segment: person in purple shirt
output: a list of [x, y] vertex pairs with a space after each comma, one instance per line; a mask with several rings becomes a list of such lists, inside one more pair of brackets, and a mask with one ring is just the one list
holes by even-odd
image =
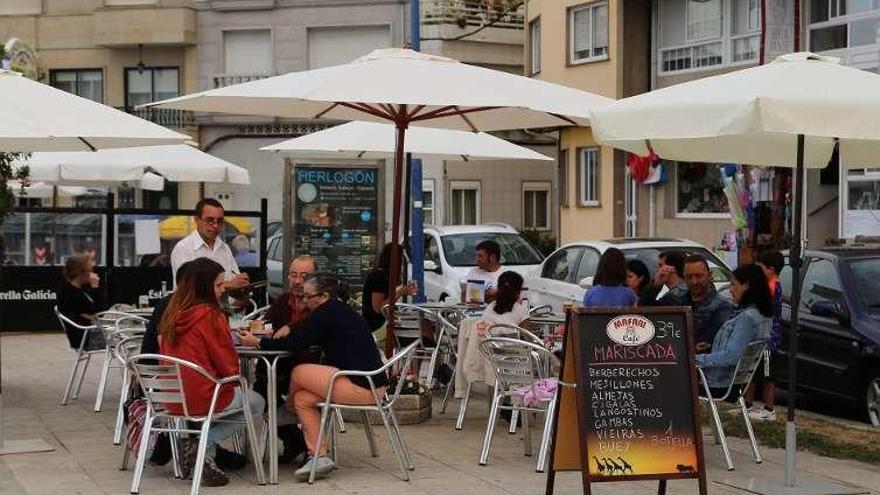
[[602, 255], [599, 262], [593, 286], [585, 295], [583, 301], [583, 307], [634, 307], [638, 301], [638, 296], [626, 285], [627, 269], [626, 260], [622, 251], [616, 248], [609, 248]]

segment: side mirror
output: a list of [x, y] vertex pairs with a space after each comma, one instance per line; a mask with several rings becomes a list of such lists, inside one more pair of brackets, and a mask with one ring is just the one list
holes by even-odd
[[431, 260], [424, 260], [424, 272], [433, 272], [437, 274], [441, 274], [442, 272], [441, 268], [437, 265], [435, 261]]
[[838, 304], [827, 300], [820, 300], [813, 302], [810, 306], [810, 313], [814, 316], [830, 318], [839, 317], [840, 315], [840, 309]]
[[586, 277], [582, 279], [578, 282], [578, 284], [581, 288], [588, 289], [592, 287], [593, 285], [594, 277], [590, 276], [591, 277]]

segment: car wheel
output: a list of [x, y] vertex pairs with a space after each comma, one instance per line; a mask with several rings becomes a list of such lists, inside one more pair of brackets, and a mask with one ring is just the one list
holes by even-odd
[[865, 395], [864, 410], [868, 420], [873, 426], [880, 426], [880, 368], [871, 373], [865, 387]]

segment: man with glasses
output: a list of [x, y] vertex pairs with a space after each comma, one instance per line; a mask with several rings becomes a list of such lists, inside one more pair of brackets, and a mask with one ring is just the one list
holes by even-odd
[[223, 267], [226, 274], [226, 288], [236, 288], [249, 284], [249, 276], [245, 273], [241, 273], [230, 248], [221, 238], [225, 220], [223, 206], [216, 200], [212, 198], [204, 198], [197, 203], [195, 209], [196, 230], [178, 242], [173, 249], [171, 256], [172, 269], [175, 280], [177, 271], [183, 263], [202, 257], [207, 257], [217, 262]]

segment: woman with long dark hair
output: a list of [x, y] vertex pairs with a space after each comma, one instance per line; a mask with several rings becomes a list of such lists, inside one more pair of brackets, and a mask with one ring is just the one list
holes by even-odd
[[[233, 346], [227, 318], [219, 302], [225, 288], [224, 269], [220, 264], [207, 258], [199, 258], [192, 261], [187, 272], [178, 285], [159, 324], [159, 341], [162, 354], [186, 360], [200, 366], [217, 379], [239, 374], [238, 356]], [[229, 479], [214, 459], [218, 442], [236, 433], [241, 424], [222, 422], [212, 425], [208, 437], [207, 452], [204, 464], [203, 483], [207, 486], [222, 486], [228, 484]], [[214, 384], [198, 373], [187, 368], [181, 368], [181, 374], [189, 415], [203, 415], [207, 413], [212, 400]], [[229, 383], [221, 387], [216, 400], [216, 412], [242, 407], [244, 400], [243, 394], [247, 394], [251, 410], [254, 415], [262, 414], [264, 407], [264, 399], [253, 391], [241, 390], [237, 385]], [[197, 449], [197, 439], [187, 439], [183, 453], [184, 475], [189, 477], [195, 464]], [[181, 404], [166, 404], [167, 409], [176, 414], [182, 414]], [[227, 418], [232, 421], [243, 418], [243, 413]]]
[[636, 259], [627, 261], [627, 267], [626, 284], [638, 297], [638, 306], [644, 305], [643, 293], [651, 286], [651, 274], [646, 264], [640, 260]]
[[593, 287], [584, 295], [583, 302], [584, 307], [634, 307], [638, 301], [637, 295], [626, 285], [627, 275], [627, 267], [626, 260], [622, 251], [616, 248], [608, 248], [600, 258], [596, 274], [593, 281]]
[[772, 301], [766, 276], [761, 268], [753, 263], [739, 267], [734, 271], [730, 292], [739, 309], [720, 329], [714, 339], [711, 353], [696, 355], [697, 364], [702, 367], [708, 383], [713, 392], [726, 390], [732, 379], [734, 370], [749, 343], [757, 341], [765, 341], [769, 339], [773, 321]]
[[529, 309], [527, 304], [521, 300], [521, 292], [523, 288], [524, 280], [522, 276], [513, 271], [504, 271], [498, 278], [495, 300], [487, 306], [480, 320], [489, 324], [502, 323], [521, 326], [527, 323]]
[[389, 276], [391, 265], [391, 255], [393, 244], [388, 242], [384, 247], [379, 257], [378, 265], [367, 274], [362, 291], [362, 314], [373, 333], [383, 327], [386, 321], [381, 312], [382, 307], [388, 304], [396, 302], [399, 298], [415, 294], [417, 288], [412, 283], [396, 287], [393, 294], [389, 288]]

